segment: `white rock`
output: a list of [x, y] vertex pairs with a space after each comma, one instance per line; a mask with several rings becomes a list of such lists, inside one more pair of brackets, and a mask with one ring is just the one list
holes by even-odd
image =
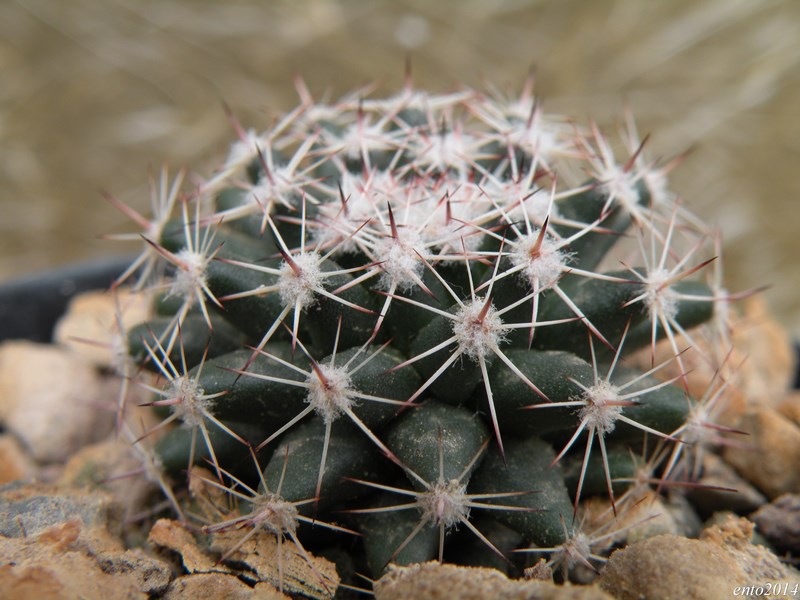
[[0, 346], [0, 420], [7, 429], [21, 440], [35, 459], [45, 462], [63, 462], [80, 447], [107, 436], [113, 427], [117, 382], [101, 378], [94, 367], [83, 359], [62, 348], [22, 341], [9, 341]]

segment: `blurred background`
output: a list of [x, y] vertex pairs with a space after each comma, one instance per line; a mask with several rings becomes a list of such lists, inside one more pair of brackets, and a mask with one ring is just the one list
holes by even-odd
[[329, 89], [334, 97], [375, 81], [380, 95], [393, 93], [402, 85], [405, 60], [411, 58], [415, 86], [445, 93], [462, 83], [483, 90], [487, 81], [509, 92], [518, 91], [531, 68], [536, 70], [536, 89], [545, 111], [565, 113], [584, 123], [591, 117], [610, 130], [620, 122], [625, 104], [631, 105], [641, 134], [651, 133], [649, 153], [667, 158], [691, 149], [690, 155], [671, 176], [672, 185], [693, 210], [719, 226], [725, 234], [725, 272], [732, 291], [771, 284], [765, 295], [778, 317], [795, 335], [800, 334], [800, 209], [800, 3], [795, 0], [673, 0], [665, 3], [634, 0], [302, 0], [292, 1], [124, 0], [1, 0], [0, 5], [0, 281], [75, 260], [128, 251], [116, 243], [98, 240], [100, 234], [129, 229], [125, 218], [101, 197], [104, 190], [143, 211], [149, 206], [147, 172], [165, 165], [207, 174], [225, 155], [233, 133], [221, 107], [224, 100], [247, 128], [266, 129], [274, 117], [298, 103], [292, 79], [299, 74], [317, 98]]

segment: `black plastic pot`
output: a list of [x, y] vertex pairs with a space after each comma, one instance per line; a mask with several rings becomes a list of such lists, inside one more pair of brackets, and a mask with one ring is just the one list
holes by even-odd
[[54, 326], [64, 312], [71, 298], [77, 294], [90, 290], [108, 289], [113, 281], [130, 265], [133, 259], [129, 256], [116, 256], [86, 261], [0, 283], [0, 341], [8, 339], [24, 339], [40, 342], [51, 342]]

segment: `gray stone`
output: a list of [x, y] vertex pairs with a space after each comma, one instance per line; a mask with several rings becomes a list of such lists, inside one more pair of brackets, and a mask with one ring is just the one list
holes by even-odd
[[800, 552], [800, 495], [794, 494], [787, 494], [777, 498], [771, 503], [763, 506], [749, 517], [756, 523], [758, 531], [778, 550], [794, 553]]
[[141, 592], [160, 595], [169, 585], [173, 575], [171, 567], [164, 562], [149, 556], [139, 549], [133, 549], [120, 553], [106, 552], [98, 555], [97, 560], [103, 572], [113, 575], [130, 575], [139, 583]]
[[15, 483], [0, 488], [0, 535], [8, 537], [27, 537], [35, 535], [54, 525], [76, 519], [80, 520], [86, 528], [119, 529], [119, 510], [110, 495], [102, 492], [59, 488], [44, 484], [32, 484], [26, 485]]

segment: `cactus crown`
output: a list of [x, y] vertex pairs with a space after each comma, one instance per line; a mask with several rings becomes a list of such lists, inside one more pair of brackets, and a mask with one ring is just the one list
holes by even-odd
[[[152, 222], [127, 209], [145, 229], [137, 289], [161, 290], [152, 321], [129, 332], [130, 354], [165, 379], [153, 404], [174, 407], [167, 419], [187, 425], [170, 429], [158, 425], [157, 462], [176, 481], [192, 461], [211, 461], [220, 485], [243, 503], [240, 520], [301, 543], [297, 515], [339, 521], [363, 535], [359, 548], [376, 577], [388, 563], [442, 558], [481, 564], [487, 557], [460, 558], [445, 544], [460, 526], [476, 535], [490, 555], [513, 556], [512, 549], [563, 548], [563, 564], [571, 564], [570, 541], [583, 539], [573, 520], [582, 496], [607, 493], [613, 505], [638, 456], [671, 457], [667, 469], [652, 464], [654, 477], [681, 477], [682, 454], [668, 449], [694, 430], [687, 424], [708, 398], [692, 399], [686, 384], [685, 347], [726, 338], [716, 305], [724, 302], [706, 268], [714, 257], [715, 237], [666, 189], [666, 166], [649, 157], [630, 120], [623, 129], [619, 149], [593, 124], [586, 129], [544, 111], [527, 86], [519, 97], [488, 96], [469, 90], [449, 95], [426, 94], [409, 88], [385, 100], [357, 98], [324, 105], [308, 100], [264, 133], [246, 131], [233, 119], [238, 138], [221, 168], [190, 191], [181, 194], [182, 173], [170, 187], [164, 173]], [[650, 358], [662, 338], [674, 355], [668, 362], [635, 370], [630, 359], [640, 348]], [[512, 529], [519, 544], [504, 548], [496, 528]], [[674, 377], [653, 378], [672, 369]]]

